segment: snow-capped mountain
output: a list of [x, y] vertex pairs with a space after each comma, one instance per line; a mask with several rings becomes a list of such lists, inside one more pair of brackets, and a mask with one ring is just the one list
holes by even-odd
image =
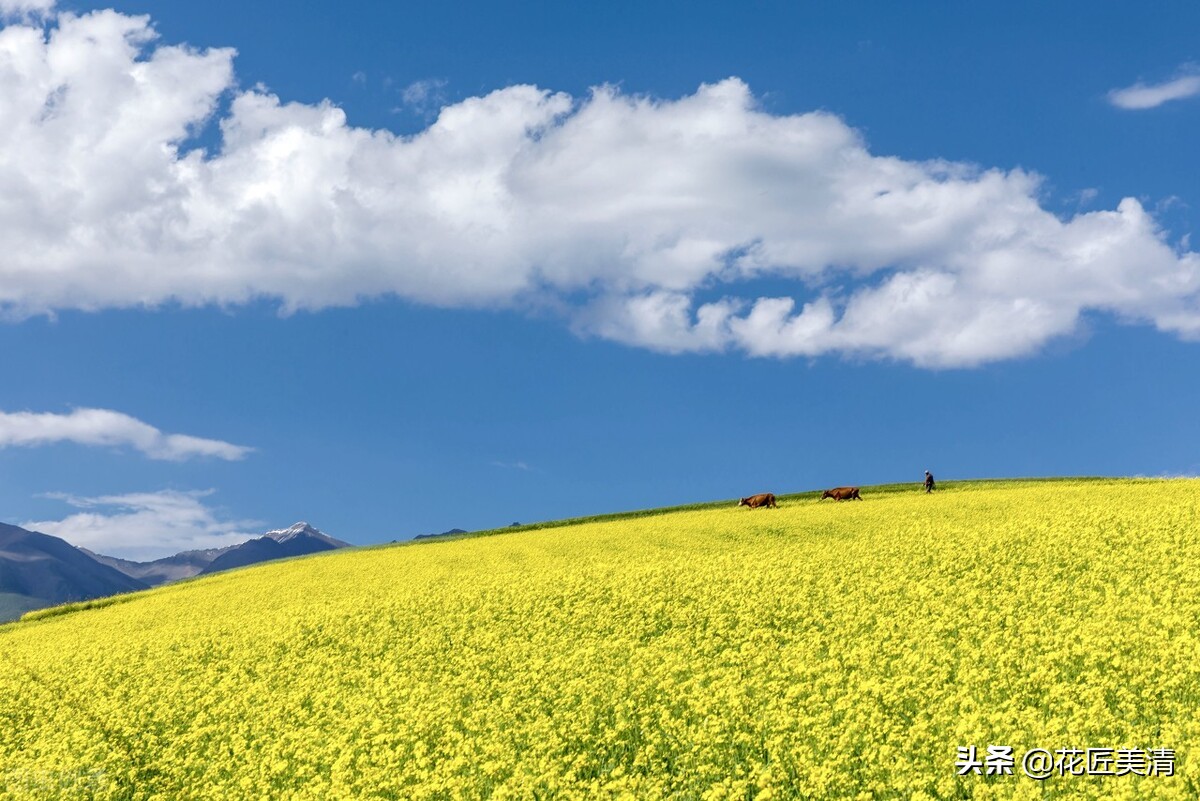
[[282, 544], [298, 538], [306, 537], [327, 543], [334, 548], [347, 547], [349, 544], [326, 535], [306, 522], [301, 521], [288, 528], [268, 531], [264, 536]]
[[328, 536], [304, 522], [299, 522], [288, 528], [270, 531], [263, 536], [226, 549], [199, 573], [207, 574], [266, 561], [335, 549], [349, 546], [349, 544]]
[[153, 585], [275, 559], [297, 556], [345, 547], [349, 544], [329, 536], [305, 522], [299, 522], [287, 528], [268, 531], [262, 536], [237, 545], [224, 548], [185, 552], [151, 562], [135, 562], [97, 554], [81, 549], [94, 559], [127, 575]]

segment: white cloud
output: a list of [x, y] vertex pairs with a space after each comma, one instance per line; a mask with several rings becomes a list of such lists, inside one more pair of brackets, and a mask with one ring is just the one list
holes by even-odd
[[0, 18], [21, 18], [38, 17], [48, 14], [55, 6], [55, 0], [0, 0]]
[[445, 102], [445, 89], [448, 83], [443, 79], [426, 79], [412, 82], [401, 91], [401, 98], [405, 104], [413, 107], [422, 112], [429, 110], [434, 107], [441, 107]]
[[103, 409], [81, 408], [65, 414], [24, 412], [0, 413], [0, 449], [8, 447], [36, 447], [65, 441], [87, 446], [130, 447], [153, 459], [179, 461], [199, 457], [213, 457], [228, 460], [240, 460], [254, 449], [221, 441], [180, 434], [167, 434], [152, 426], [123, 413]]
[[1200, 94], [1200, 69], [1195, 65], [1185, 65], [1177, 76], [1170, 80], [1156, 84], [1146, 84], [1139, 82], [1129, 87], [1110, 91], [1108, 97], [1113, 105], [1123, 109], [1138, 110], [1154, 108], [1172, 100], [1186, 99]]
[[[0, 35], [0, 309], [15, 317], [63, 309], [244, 303], [256, 298], [276, 298], [284, 311], [353, 305], [365, 298], [390, 295], [444, 307], [555, 308], [576, 331], [667, 352], [735, 350], [772, 357], [837, 354], [899, 359], [926, 366], [964, 366], [1033, 353], [1050, 339], [1072, 333], [1086, 312], [1099, 312], [1189, 338], [1200, 338], [1200, 256], [1170, 242], [1136, 199], [1062, 220], [1039, 204], [1040, 179], [1030, 173], [872, 155], [859, 133], [831, 113], [777, 115], [762, 111], [742, 81], [728, 79], [676, 100], [656, 100], [602, 87], [579, 99], [529, 86], [513, 86], [443, 107], [435, 122], [413, 137], [352, 127], [338, 107], [283, 102], [263, 89], [236, 90], [230, 51], [154, 45], [148, 19], [101, 12], [78, 17], [61, 13], [51, 29], [11, 26]], [[191, 134], [213, 117], [225, 92], [232, 93], [218, 153], [185, 151]]]
[[152, 560], [187, 550], [227, 547], [261, 535], [262, 522], [250, 520], [224, 520], [201, 501], [213, 491], [166, 491], [92, 497], [52, 494], [46, 497], [57, 498], [82, 511], [60, 520], [27, 522], [19, 524], [24, 528], [60, 537], [74, 545], [107, 555], [140, 561]]
[[506, 469], [512, 469], [524, 471], [529, 471], [533, 469], [524, 461], [506, 462], [505, 461], [493, 460], [490, 464], [495, 467]]

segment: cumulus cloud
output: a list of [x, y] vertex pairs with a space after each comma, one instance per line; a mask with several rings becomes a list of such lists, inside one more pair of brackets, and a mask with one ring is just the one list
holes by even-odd
[[44, 16], [54, 8], [56, 0], [0, 0], [0, 18], [28, 18]]
[[1200, 95], [1200, 68], [1195, 65], [1188, 65], [1181, 69], [1178, 75], [1170, 80], [1156, 84], [1146, 84], [1139, 82], [1129, 87], [1110, 91], [1108, 97], [1113, 105], [1123, 109], [1138, 110], [1154, 108], [1172, 100], [1184, 99]]
[[[285, 312], [351, 304], [386, 295], [439, 306], [555, 310], [575, 331], [671, 353], [735, 351], [773, 357], [837, 354], [896, 359], [931, 367], [966, 366], [1024, 355], [1076, 329], [1083, 314], [1094, 311], [1189, 338], [1200, 338], [1200, 256], [1170, 241], [1137, 200], [1061, 219], [1039, 204], [1040, 178], [1026, 172], [874, 155], [856, 130], [829, 112], [777, 115], [761, 110], [747, 85], [733, 77], [677, 99], [653, 99], [602, 86], [581, 99], [531, 86], [512, 86], [443, 107], [434, 122], [412, 137], [353, 127], [336, 105], [288, 103], [261, 88], [237, 89], [231, 51], [156, 44], [149, 20], [106, 11], [80, 16], [60, 14], [48, 28], [12, 25], [0, 33], [0, 310], [12, 317], [66, 309], [243, 303], [269, 297]], [[214, 153], [188, 148], [196, 131], [215, 120], [221, 141]]]
[[82, 497], [56, 493], [45, 496], [58, 499], [81, 511], [59, 520], [21, 522], [21, 527], [59, 537], [76, 546], [107, 555], [139, 561], [153, 560], [183, 551], [227, 547], [261, 535], [262, 522], [250, 520], [224, 520], [202, 501], [214, 491], [166, 491], [92, 497]]
[[116, 447], [130, 447], [153, 459], [179, 461], [200, 457], [210, 457], [228, 460], [240, 460], [254, 449], [221, 441], [180, 434], [167, 434], [148, 424], [123, 413], [103, 409], [81, 408], [66, 414], [24, 412], [0, 413], [0, 449], [8, 447], [33, 447], [65, 442], [89, 446]]

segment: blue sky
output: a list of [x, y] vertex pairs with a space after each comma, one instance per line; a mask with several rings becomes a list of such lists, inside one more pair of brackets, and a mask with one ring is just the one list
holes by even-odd
[[346, 541], [366, 544], [433, 532], [843, 484], [995, 476], [1200, 473], [1195, 400], [1200, 384], [1199, 152], [1200, 68], [1194, 3], [1160, 4], [1153, 14], [1127, 4], [750, 4], [311, 4], [292, 7], [165, 3], [49, 6], [43, 0], [0, 0], [9, 25], [0, 35], [0, 291], [0, 347], [9, 380], [0, 385], [0, 516], [105, 552], [141, 558], [231, 542], [303, 519]]

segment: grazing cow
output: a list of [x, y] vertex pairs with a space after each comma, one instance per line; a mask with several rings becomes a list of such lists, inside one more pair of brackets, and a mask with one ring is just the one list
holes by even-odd
[[740, 499], [737, 505], [738, 507], [745, 506], [752, 509], [762, 507], [766, 507], [777, 508], [776, 499], [774, 495], [770, 493], [763, 493]]
[[826, 490], [821, 497], [821, 499], [828, 498], [832, 498], [838, 501], [846, 499], [853, 499], [862, 500], [858, 487], [839, 487], [830, 490]]

